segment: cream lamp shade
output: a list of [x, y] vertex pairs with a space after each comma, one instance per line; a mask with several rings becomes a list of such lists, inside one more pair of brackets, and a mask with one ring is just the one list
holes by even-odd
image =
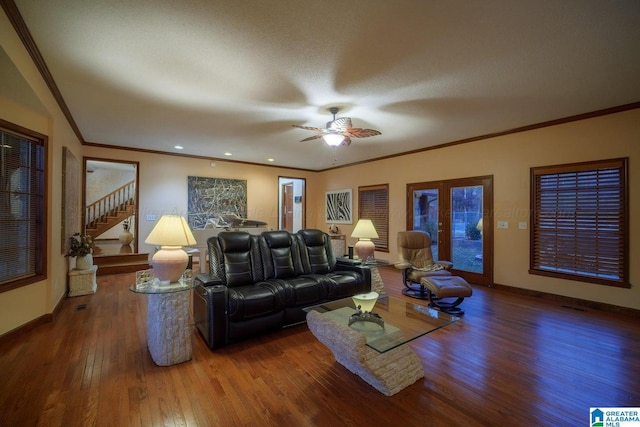
[[378, 234], [374, 227], [373, 222], [369, 219], [359, 219], [350, 237], [358, 238], [358, 242], [355, 244], [354, 249], [357, 255], [362, 261], [363, 263], [373, 256], [375, 251], [375, 244], [370, 240], [373, 238], [379, 238]]
[[181, 247], [196, 244], [196, 240], [184, 217], [177, 215], [163, 215], [153, 229], [145, 241], [145, 243], [162, 247], [153, 255], [151, 263], [155, 274], [159, 281], [164, 282], [174, 282], [178, 281], [184, 272], [188, 264], [188, 255]]
[[366, 312], [371, 313], [376, 303], [379, 296], [377, 292], [372, 291], [367, 293], [359, 294], [352, 296], [352, 299], [354, 303], [355, 307], [364, 313]]

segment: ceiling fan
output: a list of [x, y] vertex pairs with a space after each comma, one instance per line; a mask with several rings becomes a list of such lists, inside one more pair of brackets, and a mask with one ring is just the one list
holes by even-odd
[[339, 112], [339, 107], [332, 107], [328, 109], [333, 115], [333, 120], [327, 123], [325, 128], [321, 128], [296, 125], [291, 125], [294, 127], [319, 132], [318, 134], [304, 139], [301, 142], [314, 140], [322, 137], [328, 145], [337, 147], [350, 145], [352, 137], [361, 138], [375, 136], [382, 133], [374, 129], [352, 128], [352, 122], [350, 117], [343, 117], [336, 119], [335, 115]]

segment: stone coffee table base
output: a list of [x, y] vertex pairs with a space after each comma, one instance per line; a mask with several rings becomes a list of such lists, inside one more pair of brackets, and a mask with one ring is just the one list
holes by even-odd
[[379, 353], [366, 346], [366, 338], [358, 332], [331, 319], [316, 311], [310, 311], [307, 315], [307, 325], [315, 337], [332, 351], [337, 361], [352, 372], [360, 377], [380, 392], [387, 396], [395, 394], [424, 377], [424, 370], [421, 362], [418, 357], [408, 345], [404, 345], [384, 353]]

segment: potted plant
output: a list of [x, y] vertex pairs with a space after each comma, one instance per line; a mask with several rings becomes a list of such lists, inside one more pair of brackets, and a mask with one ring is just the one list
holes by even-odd
[[93, 264], [92, 251], [93, 253], [94, 242], [92, 237], [88, 235], [84, 235], [79, 232], [68, 238], [69, 248], [64, 257], [76, 257], [76, 269], [85, 270], [90, 269]]

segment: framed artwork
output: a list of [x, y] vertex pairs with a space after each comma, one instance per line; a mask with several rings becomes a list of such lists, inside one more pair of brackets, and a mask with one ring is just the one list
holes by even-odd
[[81, 228], [81, 215], [79, 209], [80, 191], [81, 175], [79, 162], [70, 150], [66, 146], [63, 147], [62, 166], [62, 194], [61, 253], [66, 253], [68, 244], [68, 240], [75, 232], [83, 232], [83, 228]]
[[325, 219], [327, 223], [342, 224], [350, 224], [353, 222], [352, 215], [352, 189], [346, 189], [344, 190], [331, 191], [326, 192], [325, 205], [325, 213], [326, 211]]
[[209, 219], [213, 219], [225, 214], [233, 214], [245, 219], [247, 215], [247, 181], [245, 180], [188, 176], [188, 223], [191, 229], [204, 229]]

